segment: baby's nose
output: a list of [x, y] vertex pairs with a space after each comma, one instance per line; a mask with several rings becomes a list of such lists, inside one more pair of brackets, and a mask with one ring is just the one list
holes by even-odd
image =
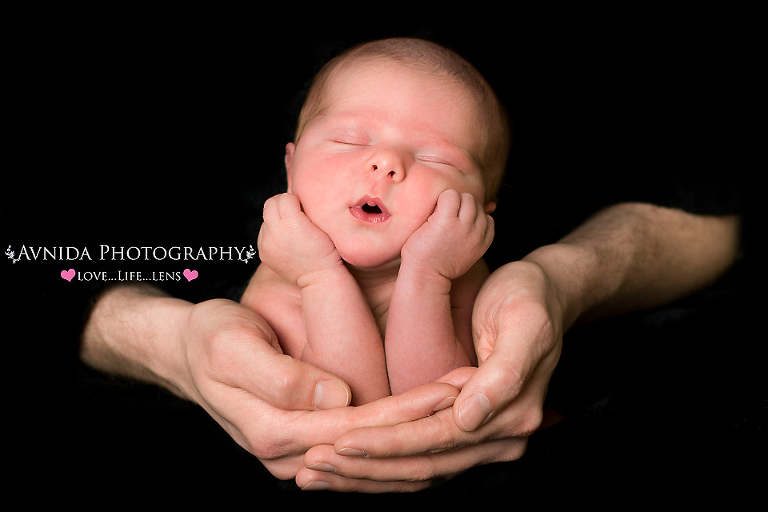
[[[389, 177], [393, 178], [398, 174], [395, 170], [391, 170], [387, 173]], [[373, 166], [373, 171], [377, 171], [378, 169], [378, 167], [375, 163]]]
[[382, 151], [372, 159], [369, 165], [370, 172], [377, 173], [381, 175], [390, 178], [393, 182], [398, 183], [402, 181], [405, 177], [405, 167], [401, 158], [391, 151]]

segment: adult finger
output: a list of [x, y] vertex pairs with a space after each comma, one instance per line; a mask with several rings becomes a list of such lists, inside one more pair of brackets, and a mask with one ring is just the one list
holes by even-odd
[[313, 423], [315, 428], [335, 431], [334, 440], [354, 429], [389, 426], [400, 424], [406, 424], [424, 418], [430, 417], [440, 411], [446, 413], [460, 391], [448, 383], [433, 382], [407, 391], [401, 394], [391, 396], [357, 407], [350, 407], [339, 410], [317, 412], [311, 414], [311, 418], [304, 420]]
[[290, 410], [307, 410], [343, 407], [349, 404], [351, 394], [349, 388], [343, 380], [314, 366], [282, 354], [275, 334], [263, 318], [251, 310], [231, 301], [219, 300], [201, 304], [198, 313], [209, 322], [203, 327], [210, 332], [209, 340], [201, 352], [213, 378], [232, 387], [239, 388], [279, 409]]
[[[505, 278], [492, 275], [478, 296], [473, 313], [473, 335], [479, 362], [478, 369], [463, 387], [454, 407], [454, 419], [462, 430], [473, 431], [488, 421], [496, 412], [505, 408], [528, 386], [531, 376], [547, 357], [553, 355], [560, 335], [538, 291], [517, 292], [518, 296], [514, 301], [509, 299], [509, 286], [505, 286]], [[540, 375], [546, 377], [554, 368], [558, 358], [556, 354], [547, 360]], [[545, 392], [547, 381], [537, 382], [538, 392]]]
[[[400, 457], [451, 448], [462, 443], [475, 443], [472, 435], [460, 430], [453, 421], [449, 407], [458, 395], [459, 391], [477, 369], [473, 367], [462, 367], [450, 372], [433, 383], [418, 387], [399, 395], [378, 401], [363, 407], [377, 407], [387, 420], [383, 422], [358, 422], [357, 428], [346, 431], [336, 440], [335, 447], [338, 452], [346, 456], [363, 455], [373, 457]], [[407, 399], [411, 396], [425, 401], [425, 407], [419, 410], [412, 406], [413, 412], [403, 414], [403, 407], [414, 399]], [[391, 410], [381, 409], [391, 400], [398, 405], [399, 410]], [[428, 397], [430, 392], [433, 397], [432, 403], [437, 404], [430, 413]], [[440, 385], [447, 385], [444, 392], [440, 389]], [[393, 416], [399, 414], [398, 419]]]
[[340, 436], [334, 444], [335, 454], [346, 456], [376, 458], [399, 458], [427, 454], [434, 454], [504, 439], [525, 437], [538, 427], [536, 423], [540, 417], [528, 399], [516, 401], [514, 405], [506, 408], [500, 412], [496, 420], [470, 433], [458, 427], [453, 417], [453, 411], [449, 409], [413, 421], [381, 426], [368, 426], [354, 429]]
[[472, 376], [464, 387], [455, 404], [453, 411], [453, 418], [457, 426], [468, 433], [474, 431], [491, 419], [495, 412], [504, 408], [517, 397], [521, 388], [528, 376], [529, 368], [519, 361], [509, 359], [503, 355], [494, 353], [486, 359]]
[[350, 402], [351, 392], [347, 384], [341, 379], [313, 365], [280, 353], [265, 344], [255, 343], [241, 352], [242, 357], [232, 370], [237, 376], [237, 384], [245, 390], [276, 408], [286, 410], [321, 410], [347, 406]]
[[[303, 487], [308, 480], [323, 481], [329, 483], [334, 490], [340, 485], [349, 488], [353, 486], [353, 482], [342, 482], [339, 477], [355, 480], [385, 482], [424, 482], [440, 477], [449, 477], [460, 473], [471, 467], [501, 461], [518, 459], [524, 452], [527, 444], [526, 438], [505, 439], [469, 446], [452, 451], [391, 458], [351, 457], [337, 454], [331, 445], [322, 445], [314, 447], [304, 455], [305, 468], [297, 472], [297, 483]], [[327, 474], [334, 476], [326, 479]], [[318, 472], [326, 474], [321, 476]]]
[[[238, 401], [225, 404], [232, 416], [244, 416], [254, 423], [255, 431], [261, 432], [258, 427], [268, 423], [274, 426], [279, 425], [279, 431], [271, 434], [287, 452], [297, 451], [304, 447], [303, 452], [315, 445], [332, 443], [347, 432], [368, 427], [380, 427], [412, 422], [429, 416], [450, 406], [459, 392], [455, 387], [444, 383], [430, 383], [396, 396], [390, 396], [362, 406], [337, 408], [317, 411], [284, 411], [273, 408], [265, 408], [244, 396]], [[348, 451], [347, 455], [354, 455], [354, 452]]]
[[350, 431], [339, 437], [334, 444], [334, 449], [337, 454], [348, 456], [362, 456], [378, 458], [399, 457], [448, 450], [475, 442], [476, 435], [460, 430], [454, 423], [451, 410], [444, 410], [433, 415], [406, 423], [361, 428]]
[[399, 493], [420, 491], [430, 486], [430, 482], [378, 481], [346, 478], [342, 476], [331, 473], [302, 468], [297, 474], [295, 481], [300, 488], [305, 491], [331, 490], [337, 492], [385, 493], [395, 492]]

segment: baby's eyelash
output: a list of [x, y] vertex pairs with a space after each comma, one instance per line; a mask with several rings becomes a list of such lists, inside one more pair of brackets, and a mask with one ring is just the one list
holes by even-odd
[[369, 145], [368, 143], [362, 140], [346, 139], [331, 139], [330, 142], [346, 146], [359, 147], [364, 147]]
[[448, 167], [456, 170], [463, 174], [465, 174], [463, 170], [453, 163], [449, 161], [440, 158], [434, 157], [425, 156], [427, 157], [417, 157], [417, 161], [418, 160], [426, 164], [438, 165]]
[[428, 163], [443, 165], [454, 167], [455, 167], [455, 165], [445, 160], [435, 157], [426, 156], [424, 157], [417, 157], [417, 159], [423, 162]]

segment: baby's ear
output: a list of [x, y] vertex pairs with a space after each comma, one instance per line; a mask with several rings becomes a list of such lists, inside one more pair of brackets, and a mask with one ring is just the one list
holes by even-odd
[[496, 203], [494, 202], [489, 202], [484, 205], [484, 212], [487, 214], [491, 214], [496, 208]]
[[288, 193], [291, 193], [291, 180], [293, 160], [293, 156], [295, 148], [295, 144], [292, 142], [290, 142], [286, 145], [285, 162], [286, 171], [287, 175]]

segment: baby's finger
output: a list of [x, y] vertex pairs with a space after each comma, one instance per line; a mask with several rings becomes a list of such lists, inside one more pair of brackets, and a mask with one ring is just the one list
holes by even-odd
[[257, 248], [260, 254], [260, 258], [262, 258], [261, 254], [263, 250], [263, 240], [265, 228], [265, 224], [262, 224], [262, 226], [259, 231], [257, 239]]
[[298, 196], [288, 193], [280, 194], [279, 201], [279, 209], [281, 218], [287, 218], [301, 212], [301, 204]]
[[280, 219], [279, 206], [279, 196], [273, 196], [268, 199], [265, 203], [263, 209], [263, 218], [265, 223], [270, 222], [275, 222]]
[[495, 234], [495, 222], [493, 217], [489, 215], [485, 214], [486, 220], [486, 225], [485, 230], [484, 243], [488, 246], [490, 246], [494, 238]]
[[461, 205], [461, 198], [459, 194], [456, 190], [450, 189], [443, 192], [439, 195], [435, 212], [447, 217], [458, 217]]
[[460, 197], [460, 205], [458, 215], [463, 222], [472, 223], [477, 222], [479, 212], [482, 213], [482, 209], [477, 207], [479, 206], [472, 195], [468, 193], [462, 193]]

